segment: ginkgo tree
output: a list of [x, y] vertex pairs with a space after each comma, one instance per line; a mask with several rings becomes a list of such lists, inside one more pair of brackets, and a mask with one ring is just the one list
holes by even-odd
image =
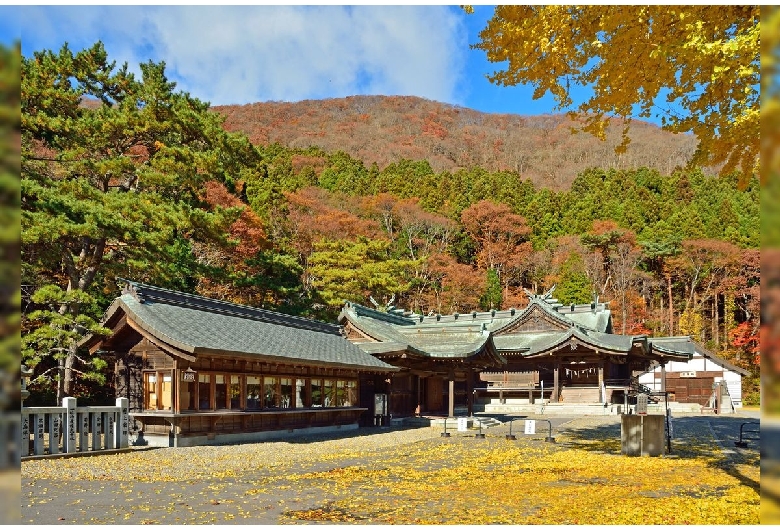
[[[632, 115], [643, 118], [660, 117], [663, 128], [676, 133], [694, 133], [699, 143], [691, 164], [706, 167], [719, 167], [722, 176], [738, 169], [746, 182], [757, 170], [759, 158], [760, 34], [760, 7], [733, 5], [645, 6], [605, 5], [583, 6], [559, 5], [539, 6], [500, 5], [479, 35], [481, 40], [472, 47], [486, 52], [489, 61], [502, 64], [503, 68], [487, 77], [492, 83], [504, 86], [532, 84], [535, 100], [551, 93], [561, 110], [566, 109], [584, 119], [583, 129], [603, 138], [611, 118], [624, 119], [623, 141], [617, 148], [625, 151], [629, 142], [628, 132]], [[592, 93], [586, 101], [576, 104], [576, 89], [588, 87]]]

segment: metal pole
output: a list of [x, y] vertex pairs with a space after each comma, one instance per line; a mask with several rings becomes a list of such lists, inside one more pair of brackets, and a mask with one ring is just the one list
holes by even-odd
[[671, 416], [670, 412], [671, 412], [669, 408], [667, 408], [666, 413], [666, 417], [667, 429], [666, 433], [667, 437], [667, 453], [671, 455]]
[[445, 416], [444, 421], [444, 430], [441, 434], [440, 436], [443, 437], [450, 437], [450, 433], [447, 432], [447, 419]]
[[482, 433], [482, 426], [481, 421], [477, 420], [475, 421], [479, 421], [479, 432], [476, 436], [477, 439], [484, 439], [486, 434]]
[[514, 420], [513, 418], [511, 421], [510, 419], [510, 423], [509, 434], [505, 436], [507, 440], [516, 440], [516, 436], [513, 434], [512, 433], [512, 424]]
[[555, 439], [552, 436], [552, 431], [551, 420], [542, 419], [538, 421], [546, 421], [548, 424], [549, 430], [549, 434], [545, 441], [553, 443], [555, 443]]

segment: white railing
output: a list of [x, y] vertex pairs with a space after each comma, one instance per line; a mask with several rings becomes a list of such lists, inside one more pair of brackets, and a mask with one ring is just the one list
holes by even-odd
[[50, 455], [129, 448], [129, 402], [127, 398], [117, 398], [115, 406], [91, 407], [76, 407], [76, 398], [64, 398], [61, 407], [33, 407], [21, 409], [21, 459], [29, 456]]

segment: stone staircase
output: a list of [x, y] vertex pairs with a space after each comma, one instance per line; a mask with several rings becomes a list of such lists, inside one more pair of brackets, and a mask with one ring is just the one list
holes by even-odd
[[485, 417], [473, 416], [472, 418], [474, 421], [474, 428], [479, 428], [480, 424], [483, 430], [485, 429], [498, 426], [503, 425], [503, 422], [495, 418], [491, 417]]
[[[458, 419], [466, 417], [465, 414], [453, 418], [437, 417], [409, 417], [401, 419], [401, 424], [407, 426], [434, 426], [443, 428], [445, 421], [447, 422], [447, 429], [454, 431], [457, 429]], [[487, 429], [498, 426], [503, 425], [503, 422], [495, 418], [486, 416], [471, 416], [467, 418], [468, 429], [472, 430]]]

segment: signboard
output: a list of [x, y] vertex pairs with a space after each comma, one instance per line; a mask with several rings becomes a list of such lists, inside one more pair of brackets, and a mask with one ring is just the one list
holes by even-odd
[[375, 394], [375, 398], [374, 415], [377, 416], [383, 416], [387, 415], [387, 394]]
[[184, 382], [193, 382], [195, 381], [196, 373], [195, 371], [191, 371], [187, 370], [189, 371], [183, 371], [181, 372], [182, 378], [180, 379]]
[[679, 375], [680, 378], [695, 378], [696, 376], [696, 372], [694, 371], [681, 371]]
[[525, 434], [535, 434], [535, 425], [536, 421], [534, 420], [525, 420]]
[[647, 414], [648, 398], [647, 394], [637, 394], [637, 401], [636, 410], [637, 414]]

